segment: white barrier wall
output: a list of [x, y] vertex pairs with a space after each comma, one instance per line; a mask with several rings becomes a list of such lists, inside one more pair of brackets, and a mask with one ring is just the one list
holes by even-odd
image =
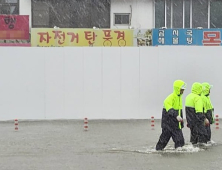
[[147, 119], [153, 116], [160, 119], [164, 98], [172, 92], [174, 80], [181, 79], [189, 84], [183, 98], [189, 93], [193, 82], [197, 81], [202, 82], [207, 81], [214, 85], [210, 95], [215, 108], [215, 114], [221, 115], [222, 107], [220, 103], [220, 97], [222, 93], [219, 89], [222, 82], [221, 76], [222, 66], [221, 67], [222, 59], [220, 55], [222, 52], [222, 47], [208, 47], [164, 46], [160, 47], [127, 47], [123, 48], [85, 47], [80, 48], [74, 47], [67, 48], [3, 47], [0, 48], [0, 111], [1, 115], [0, 120], [17, 119], [82, 119], [87, 116], [90, 119]]

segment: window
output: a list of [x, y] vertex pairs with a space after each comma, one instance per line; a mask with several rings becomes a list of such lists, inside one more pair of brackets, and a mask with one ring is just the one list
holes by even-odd
[[[101, 28], [110, 28], [110, 0], [54, 0], [32, 0], [32, 28], [39, 28], [44, 27], [53, 28], [54, 26], [62, 28], [91, 28], [94, 26]], [[124, 16], [122, 20], [125, 24]], [[129, 23], [129, 18], [128, 21]]]
[[98, 28], [110, 28], [110, 0], [91, 0], [91, 4], [90, 11], [99, 11], [97, 12], [91, 12], [91, 24], [94, 28], [94, 26]]
[[166, 0], [166, 16], [167, 16], [166, 20], [166, 24], [165, 24], [167, 28], [171, 28], [171, 0]]
[[115, 17], [114, 21], [114, 25], [129, 25], [130, 21], [130, 14], [128, 13], [124, 13], [120, 14], [114, 14], [114, 19]]
[[222, 15], [221, 11], [222, 7], [222, 1], [220, 0], [211, 0], [210, 5], [210, 28], [222, 28]]
[[208, 0], [193, 0], [192, 3], [192, 27], [195, 28], [199, 27], [208, 28]]
[[184, 20], [184, 27], [186, 28], [190, 28], [190, 4], [191, 6], [190, 0], [184, 0], [184, 11], [185, 9], [184, 13], [185, 17], [184, 15], [185, 22]]
[[163, 0], [155, 0], [155, 5], [154, 3], [155, 7], [155, 28], [158, 28], [165, 27], [165, 1]]
[[168, 28], [183, 28], [183, 0], [155, 0], [155, 4], [154, 2], [155, 8], [155, 28], [167, 27]]
[[15, 14], [13, 15], [19, 14], [19, 0], [0, 0], [0, 14]]
[[33, 27], [48, 27], [49, 25], [49, 7], [46, 2], [40, 1], [33, 1], [32, 14], [32, 23]]
[[213, 28], [222, 28], [222, 15], [221, 11], [222, 7], [222, 0], [154, 0], [155, 16], [155, 28], [160, 28], [165, 26], [168, 28], [195, 28], [199, 27], [208, 28], [208, 27]]
[[180, 1], [176, 0], [173, 0], [173, 26], [172, 24], [173, 28], [183, 28], [183, 1], [179, 0]]

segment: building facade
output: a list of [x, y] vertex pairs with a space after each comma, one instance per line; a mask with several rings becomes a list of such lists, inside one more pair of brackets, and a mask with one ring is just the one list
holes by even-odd
[[50, 28], [56, 27], [67, 28], [93, 28], [91, 27], [103, 28], [122, 29], [132, 28], [136, 29], [157, 28], [165, 27], [170, 28], [195, 28], [199, 27], [206, 28], [222, 28], [222, 1], [218, 0], [89, 0], [67, 0], [63, 1], [59, 0], [0, 0], [0, 14], [9, 14], [30, 15], [30, 27], [37, 28], [45, 27]]

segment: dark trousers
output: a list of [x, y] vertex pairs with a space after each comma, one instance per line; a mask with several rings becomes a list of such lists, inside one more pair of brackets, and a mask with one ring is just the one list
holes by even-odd
[[192, 144], [203, 143], [207, 143], [208, 140], [207, 139], [208, 137], [206, 127], [202, 124], [197, 124], [197, 125], [190, 127], [191, 134], [190, 137], [190, 141]]
[[165, 148], [171, 137], [175, 144], [175, 148], [181, 147], [184, 146], [184, 139], [183, 134], [181, 129], [170, 129], [164, 128], [166, 129], [162, 129], [162, 134], [161, 134], [158, 142], [156, 146], [156, 150], [163, 150]]

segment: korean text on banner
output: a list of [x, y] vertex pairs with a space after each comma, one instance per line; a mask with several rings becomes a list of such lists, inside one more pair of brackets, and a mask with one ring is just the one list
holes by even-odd
[[101, 29], [97, 30], [91, 29], [73, 29], [63, 28], [59, 29], [47, 28], [32, 28], [31, 33], [31, 45], [33, 46], [44, 47], [51, 47], [78, 46], [133, 46], [133, 31], [131, 30], [119, 30]]
[[189, 45], [208, 46], [221, 46], [222, 44], [222, 29], [153, 29], [153, 44], [154, 46], [159, 45]]
[[196, 45], [196, 38], [197, 30], [195, 29], [153, 29], [153, 44], [154, 46], [159, 45]]
[[0, 39], [13, 39], [28, 40], [29, 38], [29, 16], [27, 15], [0, 15]]

